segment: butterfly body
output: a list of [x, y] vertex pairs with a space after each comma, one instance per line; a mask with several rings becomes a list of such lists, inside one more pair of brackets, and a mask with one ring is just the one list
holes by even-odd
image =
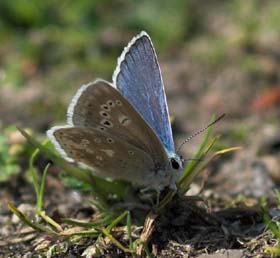
[[161, 189], [166, 186], [175, 188], [175, 182], [179, 172], [182, 168], [183, 162], [174, 150], [174, 145], [168, 113], [164, 90], [160, 72], [155, 53], [150, 39], [147, 33], [143, 32], [131, 41], [121, 56], [114, 74], [112, 84], [103, 80], [97, 80], [80, 88], [72, 100], [67, 113], [67, 118], [68, 125], [62, 126], [55, 126], [46, 133], [63, 157], [71, 162], [75, 162], [82, 166], [89, 168], [98, 176], [124, 180], [150, 188]]

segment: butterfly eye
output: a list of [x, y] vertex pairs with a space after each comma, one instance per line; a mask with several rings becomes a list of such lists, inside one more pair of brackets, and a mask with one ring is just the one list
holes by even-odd
[[180, 164], [173, 158], [171, 158], [170, 162], [173, 169], [179, 170], [178, 169], [180, 168]]

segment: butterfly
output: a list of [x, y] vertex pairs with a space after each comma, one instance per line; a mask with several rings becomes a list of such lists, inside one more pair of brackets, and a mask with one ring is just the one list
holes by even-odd
[[143, 31], [129, 42], [118, 59], [117, 66], [113, 74], [112, 83], [99, 79], [81, 87], [74, 96], [68, 108], [67, 115], [67, 125], [53, 127], [47, 131], [47, 135], [60, 154], [67, 160], [89, 169], [97, 176], [105, 178], [120, 179], [142, 186], [159, 190], [165, 187], [176, 188], [176, 181], [183, 167], [183, 159], [176, 153], [172, 133], [165, 93], [160, 69], [152, 42], [148, 34]]

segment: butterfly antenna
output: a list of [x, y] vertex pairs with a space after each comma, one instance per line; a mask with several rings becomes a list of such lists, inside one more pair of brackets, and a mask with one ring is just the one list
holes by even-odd
[[216, 119], [205, 127], [201, 129], [192, 135], [190, 136], [182, 142], [182, 144], [178, 147], [176, 152], [180, 151], [180, 150], [184, 144], [185, 144], [189, 141], [196, 136], [200, 134], [216, 123], [223, 118], [226, 114], [224, 113], [221, 115]]

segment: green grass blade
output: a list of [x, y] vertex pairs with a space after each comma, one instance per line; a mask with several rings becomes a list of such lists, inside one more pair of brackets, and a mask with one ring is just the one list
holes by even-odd
[[144, 242], [143, 244], [144, 250], [147, 258], [151, 258], [152, 256], [150, 251], [148, 247]]
[[127, 231], [129, 242], [129, 249], [132, 250], [133, 248], [133, 244], [131, 232], [131, 225], [132, 227], [131, 216], [130, 211], [128, 211], [127, 216]]
[[34, 164], [35, 160], [37, 157], [40, 151], [38, 148], [32, 153], [30, 160], [29, 158], [29, 170], [31, 173], [32, 180], [34, 187], [36, 195], [36, 200], [38, 200], [39, 199], [40, 187], [39, 183], [38, 174], [35, 168], [34, 169]]
[[47, 215], [46, 215], [45, 211], [41, 211], [37, 214], [39, 214], [39, 216], [43, 218], [47, 223], [53, 227], [59, 232], [63, 231], [62, 227], [60, 225]]
[[133, 253], [134, 251], [129, 249], [124, 246], [115, 238], [104, 228], [100, 230], [102, 231], [101, 232], [113, 242], [118, 248], [127, 253]]
[[266, 206], [267, 205], [263, 203], [262, 205], [261, 212], [263, 216], [263, 219], [265, 223], [272, 233], [280, 240], [280, 229], [278, 225], [274, 222], [273, 221], [270, 217], [268, 213], [268, 211]]
[[37, 208], [37, 212], [39, 211], [40, 213], [43, 209], [43, 201], [45, 189], [46, 183], [47, 172], [50, 166], [50, 163], [48, 163], [43, 172], [40, 188], [36, 206]]
[[113, 228], [121, 221], [126, 217], [129, 211], [124, 211], [123, 213], [114, 220], [113, 220], [111, 224], [106, 227], [106, 231], [110, 233]]
[[[194, 157], [194, 159], [197, 159], [197, 161], [193, 160], [189, 161], [189, 163], [183, 173], [181, 177], [178, 181], [178, 186], [180, 187], [181, 185], [191, 172], [198, 164], [202, 154], [209, 141], [209, 139], [212, 133], [212, 127], [209, 127], [206, 132], [202, 143], [199, 148]], [[211, 121], [214, 121], [215, 117], [213, 117]]]
[[33, 222], [13, 205], [13, 204], [7, 201], [7, 207], [21, 220], [26, 224], [31, 227], [35, 229], [36, 230], [43, 232], [49, 233], [57, 235], [58, 233], [49, 228], [46, 227], [40, 224]]
[[218, 137], [213, 138], [207, 146], [204, 146], [202, 152], [198, 155], [200, 155], [200, 161], [198, 162], [193, 166], [192, 166], [191, 170], [189, 170], [187, 175], [185, 176], [184, 180], [181, 181], [179, 185], [181, 193], [185, 193], [194, 179], [205, 166], [208, 165], [208, 164], [210, 160], [205, 158], [207, 157], [206, 156], [209, 151], [213, 146], [218, 139], [220, 137], [216, 136]]
[[[182, 193], [186, 193], [189, 189], [190, 184], [192, 183], [194, 179], [202, 170], [206, 168], [211, 161], [218, 156], [223, 155], [230, 152], [237, 151], [241, 149], [241, 147], [231, 147], [233, 148], [229, 148], [222, 150], [218, 151], [213, 154], [208, 158], [202, 161], [192, 172], [185, 180], [183, 185], [182, 185], [180, 190]], [[206, 155], [216, 141], [217, 139], [217, 137], [210, 142], [209, 146], [205, 149], [205, 153], [203, 153], [203, 157], [206, 156]]]

